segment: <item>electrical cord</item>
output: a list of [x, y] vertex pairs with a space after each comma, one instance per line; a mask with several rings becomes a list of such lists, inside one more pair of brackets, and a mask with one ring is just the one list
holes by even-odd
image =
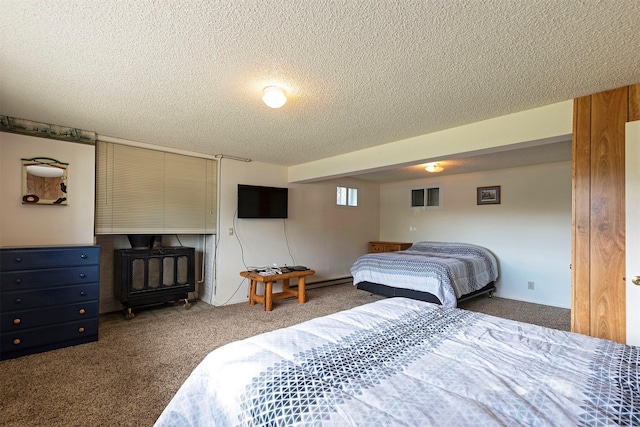
[[[244, 257], [244, 250], [241, 242], [240, 237], [237, 231], [236, 223], [237, 215], [237, 209], [235, 210], [232, 222], [235, 232], [236, 239], [238, 242], [240, 248], [241, 254], [242, 263], [246, 270], [249, 269], [246, 264]], [[230, 301], [231, 301], [236, 294], [240, 289], [247, 278], [243, 278], [231, 296], [223, 303], [220, 305], [226, 305]], [[218, 249], [216, 246], [216, 252]]]
[[[244, 259], [244, 250], [237, 231], [236, 222], [238, 211], [236, 207], [232, 221], [233, 226], [236, 231], [235, 235], [239, 245], [241, 252], [241, 256], [242, 262], [246, 270], [247, 268], [246, 263]], [[219, 253], [220, 232], [218, 230], [217, 237], [215, 244], [214, 257], [213, 264], [217, 267], [217, 261]], [[235, 290], [229, 298], [220, 305], [225, 305], [230, 302], [240, 289], [247, 278], [243, 278]], [[219, 160], [218, 174], [221, 175], [222, 171], [223, 159], [226, 158], [230, 158], [237, 161], [237, 158], [227, 156], [219, 155], [215, 155]], [[217, 294], [217, 285], [214, 288], [214, 295]], [[215, 276], [215, 280], [217, 280], [218, 273], [216, 268]], [[244, 161], [250, 161], [250, 159], [244, 159]]]
[[226, 305], [236, 294], [239, 291], [243, 284], [247, 279], [245, 278], [243, 278], [238, 286], [232, 295], [223, 303], [220, 305]]
[[287, 247], [290, 258], [291, 256], [292, 261], [292, 265], [297, 265], [295, 261], [295, 259], [291, 253], [291, 251], [288, 238], [286, 227], [286, 219], [283, 218], [283, 227], [285, 240]]
[[234, 233], [239, 245], [241, 252], [241, 257], [242, 263], [246, 270], [248, 270], [248, 269], [244, 256], [244, 250], [241, 242], [239, 232], [238, 234], [238, 229], [236, 225], [236, 222], [238, 210], [236, 208], [232, 222], [235, 233]]

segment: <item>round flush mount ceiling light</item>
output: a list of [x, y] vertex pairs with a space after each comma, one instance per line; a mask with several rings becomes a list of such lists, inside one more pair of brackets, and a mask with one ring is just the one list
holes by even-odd
[[430, 163], [426, 165], [425, 169], [427, 172], [434, 173], [442, 172], [445, 169], [437, 163]]
[[264, 88], [262, 100], [268, 106], [272, 108], [280, 108], [285, 104], [287, 100], [286, 95], [283, 89], [279, 87], [275, 86], [269, 86]]

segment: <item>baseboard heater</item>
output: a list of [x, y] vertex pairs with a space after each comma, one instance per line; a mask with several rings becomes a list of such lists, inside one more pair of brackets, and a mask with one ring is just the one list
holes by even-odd
[[[330, 286], [345, 284], [353, 282], [353, 276], [347, 276], [343, 277], [313, 282], [307, 282], [304, 287], [308, 290], [309, 289], [320, 288]], [[297, 283], [293, 284], [292, 282], [291, 288], [297, 288]]]

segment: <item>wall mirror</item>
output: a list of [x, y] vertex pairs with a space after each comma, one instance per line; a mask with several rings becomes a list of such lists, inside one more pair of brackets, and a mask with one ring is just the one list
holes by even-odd
[[52, 158], [42, 157], [27, 159], [22, 159], [22, 204], [31, 204], [67, 205], [67, 171], [68, 163], [64, 163]]

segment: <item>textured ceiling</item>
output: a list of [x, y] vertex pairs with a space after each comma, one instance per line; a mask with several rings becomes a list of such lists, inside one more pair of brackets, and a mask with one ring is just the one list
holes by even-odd
[[[0, 114], [94, 131], [98, 134], [209, 154], [226, 154], [286, 166], [307, 162], [640, 82], [640, 2], [636, 0], [477, 0], [473, 1], [431, 0], [388, 1], [272, 0], [124, 1], [102, 0], [0, 0]], [[279, 84], [289, 93], [289, 102], [279, 110], [270, 109], [261, 102], [262, 87]]]

